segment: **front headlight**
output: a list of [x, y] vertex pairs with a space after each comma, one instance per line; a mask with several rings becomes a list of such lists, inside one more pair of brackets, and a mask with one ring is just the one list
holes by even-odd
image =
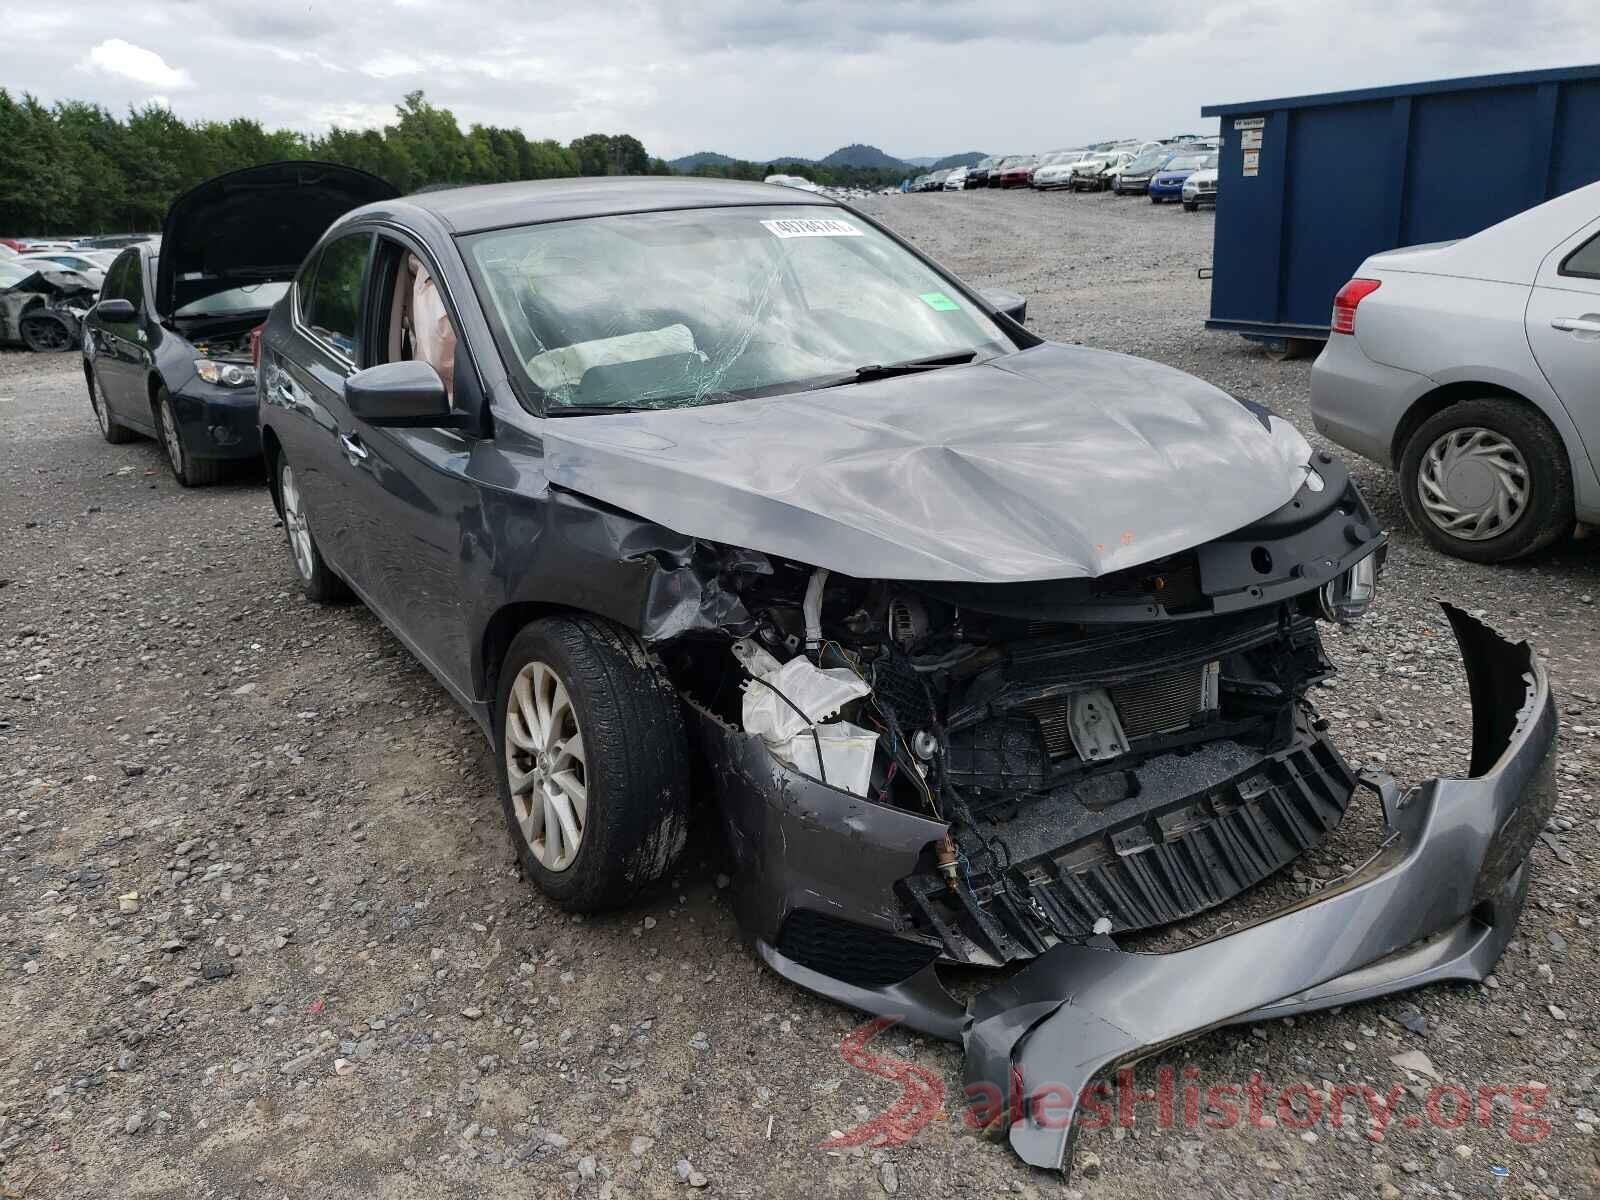
[[232, 387], [252, 386], [255, 382], [255, 371], [252, 365], [218, 361], [199, 357], [195, 362], [196, 373], [205, 382]]
[[1319, 592], [1319, 605], [1323, 616], [1329, 620], [1344, 623], [1356, 620], [1370, 608], [1376, 596], [1378, 577], [1378, 553], [1374, 552], [1359, 561], [1337, 578], [1324, 585]]

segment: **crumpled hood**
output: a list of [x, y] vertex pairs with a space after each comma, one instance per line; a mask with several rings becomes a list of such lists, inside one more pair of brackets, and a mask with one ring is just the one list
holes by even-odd
[[1268, 424], [1226, 393], [1184, 373], [1141, 358], [1048, 343], [989, 361], [868, 383], [690, 409], [548, 419], [544, 424], [546, 467], [551, 483], [640, 515], [685, 535], [773, 554], [858, 577], [957, 582], [1002, 582], [1096, 576], [1189, 548], [1249, 524], [1291, 500], [1303, 482], [1311, 448], [1293, 427], [1273, 417]]

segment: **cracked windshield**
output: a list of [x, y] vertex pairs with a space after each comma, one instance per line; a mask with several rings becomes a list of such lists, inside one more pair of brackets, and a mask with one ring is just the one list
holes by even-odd
[[990, 318], [907, 251], [863, 221], [837, 209], [787, 206], [722, 208], [616, 216], [499, 230], [465, 240], [503, 350], [512, 362], [524, 396], [550, 413], [684, 407], [824, 386], [985, 358], [1013, 348], [1003, 332]]

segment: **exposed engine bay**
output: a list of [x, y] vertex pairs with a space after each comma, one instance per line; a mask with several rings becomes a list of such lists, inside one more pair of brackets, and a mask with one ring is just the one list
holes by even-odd
[[197, 357], [228, 361], [249, 362], [251, 358], [251, 331], [260, 324], [260, 314], [255, 314], [242, 321], [237, 318], [226, 320], [213, 319], [201, 326], [203, 333], [192, 322], [187, 329], [188, 340], [192, 342]]
[[772, 757], [808, 778], [949, 830], [919, 849], [913, 869], [895, 882], [895, 911], [875, 915], [901, 940], [863, 939], [826, 902], [784, 914], [778, 949], [831, 977], [885, 985], [934, 960], [996, 965], [1041, 954], [1054, 944], [1167, 923], [1225, 901], [1319, 843], [1338, 825], [1358, 781], [1324, 733], [1306, 691], [1333, 671], [1318, 639], [1317, 620], [1352, 620], [1374, 597], [1383, 541], [1358, 493], [1335, 463], [1289, 505], [1231, 539], [1095, 579], [985, 586], [861, 580], [744, 551], [724, 557], [717, 580], [738, 598], [721, 597], [722, 653], [708, 647], [702, 629], [654, 645], [682, 694], [722, 726], [759, 736]]

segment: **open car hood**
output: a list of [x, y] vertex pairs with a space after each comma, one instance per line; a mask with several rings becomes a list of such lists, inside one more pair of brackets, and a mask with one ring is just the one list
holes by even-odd
[[333, 221], [357, 206], [399, 195], [395, 187], [376, 177], [351, 167], [311, 161], [285, 161], [242, 169], [206, 180], [174, 200], [164, 221], [156, 284], [156, 308], [164, 318], [192, 301], [246, 284], [291, 279], [307, 253]]
[[696, 538], [757, 550], [858, 577], [958, 582], [1003, 582], [1096, 576], [1181, 551], [1238, 529], [1287, 504], [1305, 481], [1310, 447], [1293, 427], [1187, 374], [1147, 360], [1086, 348], [1049, 343], [988, 361], [862, 384], [693, 408], [548, 419], [542, 424], [549, 481]]

